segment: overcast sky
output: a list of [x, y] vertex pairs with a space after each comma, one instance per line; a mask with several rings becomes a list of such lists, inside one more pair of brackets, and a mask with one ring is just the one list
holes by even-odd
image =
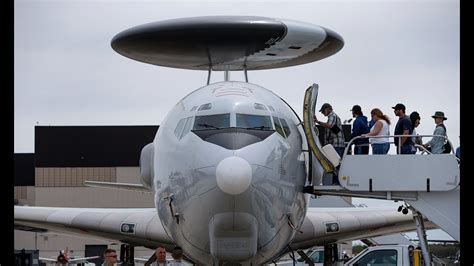
[[[432, 134], [435, 124], [431, 116], [436, 110], [444, 111], [448, 119], [445, 123], [449, 136], [455, 147], [459, 146], [460, 38], [459, 1], [451, 0], [427, 1], [414, 0], [400, 1], [222, 1], [216, 2], [186, 1], [67, 1], [15, 0], [14, 25], [14, 116], [14, 148], [16, 153], [34, 153], [34, 125], [159, 125], [167, 113], [183, 96], [206, 84], [207, 72], [165, 68], [134, 61], [117, 54], [110, 46], [111, 39], [118, 33], [133, 26], [166, 19], [212, 15], [253, 15], [297, 20], [323, 26], [335, 31], [345, 39], [344, 48], [334, 56], [312, 63], [288, 68], [249, 72], [249, 81], [270, 89], [283, 98], [301, 115], [304, 90], [315, 81], [320, 87], [317, 108], [324, 102], [330, 102], [342, 121], [351, 117], [350, 109], [355, 104], [361, 105], [366, 116], [376, 106], [396, 122], [392, 107], [399, 102], [406, 104], [408, 114], [417, 110], [421, 116], [421, 124], [416, 131], [420, 134]], [[224, 80], [222, 72], [213, 72], [212, 82]], [[231, 79], [243, 80], [242, 73], [231, 73]]]

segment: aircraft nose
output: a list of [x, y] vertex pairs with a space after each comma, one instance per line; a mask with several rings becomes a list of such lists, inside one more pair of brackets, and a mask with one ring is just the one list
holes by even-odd
[[216, 178], [218, 187], [225, 193], [233, 195], [237, 195], [243, 193], [250, 185], [252, 178], [252, 170], [250, 164], [244, 159], [236, 156], [232, 156], [224, 159], [217, 165], [216, 172]]

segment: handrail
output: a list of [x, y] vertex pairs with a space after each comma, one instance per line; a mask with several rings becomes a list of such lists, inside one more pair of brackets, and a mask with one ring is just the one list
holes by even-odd
[[423, 146], [418, 144], [415, 144], [414, 146], [419, 149], [420, 149], [422, 153], [433, 154]]
[[[348, 142], [346, 147], [345, 148], [343, 155], [346, 155], [354, 140], [358, 139], [375, 138], [391, 138], [400, 137], [398, 140], [399, 142], [401, 141], [401, 137], [408, 137], [410, 138], [415, 137], [440, 137], [444, 138], [450, 145], [451, 147], [451, 154], [454, 154], [454, 150], [453, 146], [451, 142], [448, 138], [447, 136], [439, 135], [382, 135], [378, 136], [357, 136], [353, 138]], [[398, 149], [401, 149], [401, 145], [398, 145]], [[390, 144], [396, 142], [391, 142], [389, 141]]]

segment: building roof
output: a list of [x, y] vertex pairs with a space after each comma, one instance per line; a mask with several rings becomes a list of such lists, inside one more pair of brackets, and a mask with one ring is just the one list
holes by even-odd
[[159, 126], [35, 126], [35, 167], [103, 167], [126, 166], [138, 166], [141, 150], [144, 146], [153, 141], [155, 135]]

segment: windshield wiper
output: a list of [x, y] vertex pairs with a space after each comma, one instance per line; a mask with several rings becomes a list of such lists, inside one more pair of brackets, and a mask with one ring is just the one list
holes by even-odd
[[203, 124], [198, 124], [198, 126], [203, 126], [201, 127], [209, 128], [220, 129], [220, 128], [213, 125], [202, 123]]
[[253, 127], [249, 127], [245, 129], [252, 129], [267, 130], [273, 130], [273, 129], [272, 127], [264, 126], [257, 126]]

